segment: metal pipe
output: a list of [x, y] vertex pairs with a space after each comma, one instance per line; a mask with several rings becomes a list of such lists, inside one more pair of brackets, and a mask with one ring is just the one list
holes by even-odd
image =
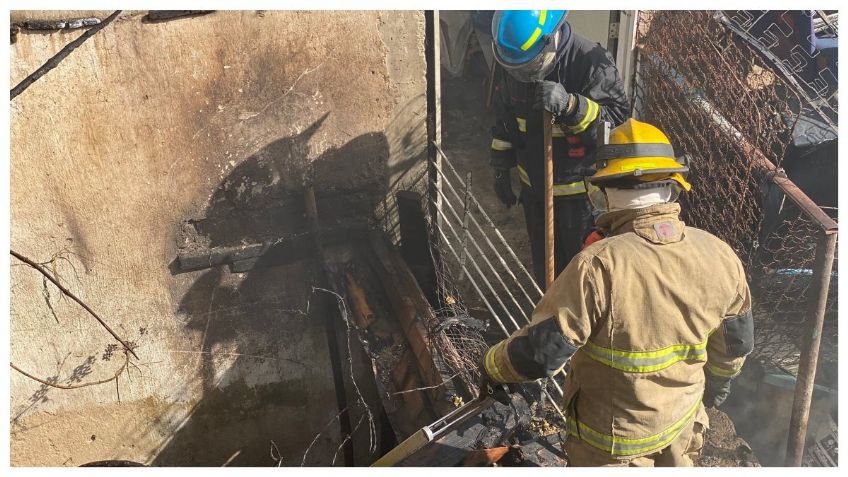
[[[536, 282], [532, 275], [528, 272], [521, 261], [514, 252], [493, 222], [472, 193], [471, 197], [474, 203], [489, 226], [494, 230], [496, 235], [508, 252], [519, 268], [527, 277], [537, 291], [540, 297], [543, 295], [543, 292]], [[436, 146], [436, 150], [443, 160], [443, 163], [448, 165], [448, 167], [457, 178], [461, 181], [461, 178], [458, 173], [439, 146]]]
[[[518, 280], [505, 260], [488, 237], [488, 236], [472, 213], [468, 213], [472, 221], [501, 264], [505, 271], [513, 280], [518, 286], [527, 300], [531, 308], [535, 308], [535, 304], [536, 304]], [[457, 198], [459, 197], [458, 193], [447, 178], [443, 176], [443, 184], [448, 186], [448, 187]], [[471, 195], [469, 191], [469, 196]]]
[[802, 345], [802, 351], [796, 384], [789, 429], [789, 438], [787, 443], [786, 466], [801, 466], [805, 444], [820, 347], [821, 337], [826, 309], [838, 233], [823, 233], [820, 239], [816, 251], [812, 289], [817, 292], [810, 299], [812, 316], [808, 319], [809, 326]]

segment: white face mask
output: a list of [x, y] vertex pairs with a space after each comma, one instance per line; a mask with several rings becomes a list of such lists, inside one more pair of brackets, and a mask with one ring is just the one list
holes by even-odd
[[660, 187], [656, 187], [648, 189], [627, 189], [607, 188], [605, 189], [609, 211], [646, 208], [652, 205], [670, 202], [676, 199], [675, 187], [671, 184], [667, 184]]
[[668, 183], [658, 187], [635, 189], [622, 189], [609, 187], [602, 189], [593, 185], [587, 180], [586, 182], [588, 197], [593, 208], [598, 212], [602, 213], [619, 210], [634, 209], [639, 209], [662, 203], [675, 202], [679, 196], [681, 189], [676, 183]]

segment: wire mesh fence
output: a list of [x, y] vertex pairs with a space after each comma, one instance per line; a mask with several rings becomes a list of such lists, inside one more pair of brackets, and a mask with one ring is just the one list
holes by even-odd
[[[784, 177], [782, 168], [788, 151], [836, 140], [835, 116], [838, 111], [835, 71], [822, 48], [816, 49], [815, 12], [780, 12], [644, 11], [640, 13], [637, 34], [638, 59], [634, 93], [634, 116], [659, 126], [668, 135], [677, 153], [690, 156], [693, 191], [682, 199], [683, 219], [690, 225], [705, 229], [729, 243], [742, 259], [752, 285], [756, 323], [757, 357], [792, 374], [797, 373], [802, 337], [816, 289], [811, 285], [816, 248], [823, 230], [821, 222], [798, 207], [774, 179]], [[836, 364], [836, 279], [831, 280], [828, 306], [835, 317], [825, 324], [830, 328], [823, 343], [822, 359]], [[818, 30], [832, 39], [837, 36], [835, 18], [817, 14], [832, 23]], [[837, 216], [834, 203], [828, 215]]]

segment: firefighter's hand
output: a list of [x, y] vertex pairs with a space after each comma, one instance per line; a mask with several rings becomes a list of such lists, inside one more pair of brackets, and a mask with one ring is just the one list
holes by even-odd
[[718, 407], [723, 403], [730, 394], [731, 380], [730, 378], [720, 378], [707, 373], [706, 375], [705, 388], [703, 399], [703, 403], [705, 407]]
[[571, 94], [566, 91], [562, 84], [552, 81], [542, 81], [537, 84], [534, 106], [535, 109], [543, 109], [549, 112], [556, 117], [563, 115], [567, 115], [571, 98]]
[[509, 169], [495, 169], [494, 188], [498, 199], [508, 208], [516, 204], [517, 198], [513, 192], [511, 182], [510, 173]]

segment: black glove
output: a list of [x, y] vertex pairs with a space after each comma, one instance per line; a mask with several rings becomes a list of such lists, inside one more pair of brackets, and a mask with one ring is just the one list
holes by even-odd
[[702, 401], [705, 407], [719, 407], [726, 399], [730, 393], [731, 382], [732, 378], [724, 378], [715, 376], [708, 373], [704, 376], [706, 376], [704, 396]]
[[510, 405], [511, 399], [509, 395], [512, 391], [507, 385], [494, 382], [488, 375], [484, 369], [481, 369], [481, 374], [482, 378], [479, 385], [480, 389], [479, 394], [480, 397], [491, 397], [498, 402], [505, 405]]
[[552, 81], [542, 81], [537, 83], [535, 100], [533, 108], [538, 109], [544, 109], [550, 112], [556, 117], [569, 114], [571, 112], [569, 107], [571, 104], [572, 95], [566, 91], [562, 84]]
[[498, 199], [508, 208], [516, 204], [517, 198], [513, 192], [511, 184], [510, 172], [509, 169], [495, 169], [494, 188]]

